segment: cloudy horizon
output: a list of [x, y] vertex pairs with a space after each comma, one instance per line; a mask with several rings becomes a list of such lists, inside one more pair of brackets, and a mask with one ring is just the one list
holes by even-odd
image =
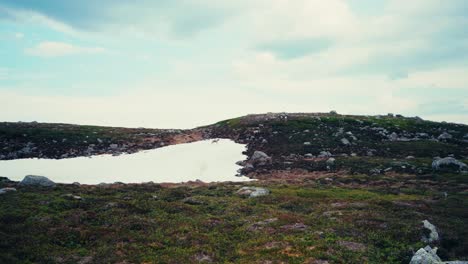
[[327, 1], [313, 0], [242, 0], [232, 1], [198, 0], [123, 1], [0, 0], [0, 121], [34, 121], [136, 127], [171, 128], [189, 128], [252, 113], [281, 112], [327, 112], [335, 110], [343, 114], [378, 114], [395, 113], [437, 121], [468, 123], [468, 2], [461, 0], [444, 1], [438, 0], [331, 0]]

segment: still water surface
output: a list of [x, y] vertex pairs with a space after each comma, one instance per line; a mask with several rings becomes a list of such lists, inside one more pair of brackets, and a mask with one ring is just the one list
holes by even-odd
[[0, 161], [0, 176], [4, 176], [17, 181], [22, 180], [25, 175], [42, 175], [58, 183], [67, 183], [78, 182], [84, 184], [113, 183], [113, 182], [138, 183], [152, 181], [156, 183], [169, 182], [175, 183], [199, 180], [206, 182], [227, 181], [248, 181], [248, 178], [235, 176], [240, 166], [236, 165], [237, 161], [247, 159], [242, 153], [245, 149], [245, 145], [238, 144], [230, 140], [220, 139], [216, 144], [209, 140], [192, 143], [176, 145], [121, 156], [104, 155], [89, 157], [82, 157], [58, 160], [48, 159], [25, 159], [5, 161]]

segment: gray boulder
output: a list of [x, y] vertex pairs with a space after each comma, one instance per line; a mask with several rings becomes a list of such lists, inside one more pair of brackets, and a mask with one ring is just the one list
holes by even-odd
[[344, 138], [342, 138], [341, 141], [342, 144], [345, 145], [350, 145], [350, 141], [348, 139]]
[[335, 158], [329, 158], [326, 162], [326, 164], [330, 166], [334, 165], [335, 161], [336, 161]]
[[452, 139], [453, 137], [452, 135], [446, 132], [442, 133], [441, 135], [439, 135], [438, 139], [441, 140], [445, 140]]
[[429, 245], [424, 248], [422, 248], [417, 251], [412, 258], [410, 262], [410, 264], [438, 264], [443, 263], [441, 259], [438, 257], [437, 252], [437, 248], [432, 249]]
[[8, 192], [15, 192], [17, 191], [16, 188], [13, 188], [7, 187], [5, 188], [1, 188], [0, 191], [0, 195], [2, 194], [6, 194]]
[[436, 227], [427, 220], [423, 220], [425, 221], [422, 221], [423, 225], [423, 227], [429, 230], [430, 232], [428, 236], [423, 236], [422, 241], [426, 243], [430, 243], [437, 242], [439, 239], [439, 235], [437, 231]]
[[445, 167], [458, 167], [458, 170], [461, 171], [466, 171], [468, 170], [468, 166], [464, 163], [459, 161], [456, 159], [452, 157], [447, 157], [445, 158], [437, 158], [433, 161], [432, 166], [433, 169], [435, 170], [439, 170], [444, 168]]
[[332, 154], [328, 151], [321, 151], [318, 156], [318, 158], [327, 158], [332, 156]]
[[388, 136], [388, 139], [391, 141], [398, 141], [398, 134], [397, 134], [394, 132]]
[[429, 246], [424, 247], [426, 248], [422, 248], [417, 251], [413, 256], [410, 262], [410, 264], [468, 264], [468, 261], [442, 261], [440, 258], [437, 254], [437, 249], [436, 247], [432, 248]]
[[271, 157], [270, 157], [265, 153], [261, 151], [255, 151], [251, 157], [250, 160], [251, 163], [255, 165], [264, 165], [271, 162]]
[[236, 193], [243, 196], [248, 196], [251, 198], [252, 198], [269, 195], [268, 194], [270, 193], [268, 189], [259, 187], [245, 186], [238, 190]]
[[46, 177], [42, 176], [31, 175], [27, 175], [20, 183], [20, 185], [27, 186], [37, 186], [50, 187], [54, 187], [56, 184], [52, 181]]

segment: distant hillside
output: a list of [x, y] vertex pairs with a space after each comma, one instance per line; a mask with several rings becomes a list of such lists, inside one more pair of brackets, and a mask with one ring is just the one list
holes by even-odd
[[[255, 151], [261, 151], [271, 157], [271, 162], [248, 168], [243, 173], [260, 173], [272, 170], [289, 170], [297, 168], [313, 171], [339, 170], [343, 169], [361, 173], [380, 173], [386, 170], [421, 174], [430, 171], [433, 158], [449, 156], [466, 160], [468, 156], [468, 125], [425, 121], [417, 117], [411, 118], [391, 114], [383, 116], [363, 116], [341, 115], [334, 113], [329, 114], [285, 113], [252, 115], [226, 120], [205, 128], [210, 131], [210, 137], [231, 138], [237, 142], [247, 144], [248, 148], [247, 155], [252, 156]], [[330, 157], [335, 158], [334, 162], [327, 162]]]
[[468, 158], [468, 125], [426, 121], [416, 117], [404, 117], [399, 115], [367, 116], [340, 115], [336, 113], [269, 113], [240, 117], [222, 121], [212, 125], [186, 130], [151, 129], [139, 128], [134, 129], [124, 128], [34, 123], [0, 123], [0, 159], [11, 159], [37, 157], [46, 158], [65, 158], [103, 154], [113, 154], [132, 153], [140, 150], [156, 148], [174, 144], [191, 142], [204, 139], [228, 138], [240, 143], [248, 144], [246, 154], [251, 158], [257, 150], [266, 155], [267, 162], [245, 162], [242, 173], [258, 178], [273, 171], [292, 171], [299, 169], [308, 172], [335, 171], [346, 171], [369, 174], [378, 174], [389, 172], [424, 174], [432, 171], [432, 160], [437, 157], [452, 157], [466, 162]]

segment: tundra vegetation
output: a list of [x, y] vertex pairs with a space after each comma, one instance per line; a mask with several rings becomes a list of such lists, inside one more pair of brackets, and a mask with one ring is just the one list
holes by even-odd
[[[0, 194], [0, 263], [279, 263], [409, 263], [416, 251], [427, 246], [438, 247], [437, 254], [442, 260], [468, 260], [468, 177], [466, 165], [468, 161], [468, 125], [433, 122], [393, 115], [377, 116], [345, 116], [337, 114], [280, 114], [251, 115], [189, 130], [148, 130], [27, 123], [0, 123], [0, 149], [4, 159], [11, 159], [11, 153], [16, 153], [17, 157], [40, 157], [61, 158], [66, 154], [86, 155], [104, 152], [117, 154], [140, 149], [210, 138], [228, 138], [247, 145], [246, 153], [249, 158], [241, 163], [244, 167], [241, 173], [258, 180], [247, 183], [213, 183], [191, 182], [183, 184], [133, 184], [71, 185], [37, 186], [21, 184], [4, 179], [0, 180], [0, 188], [10, 188]], [[437, 236], [425, 226], [434, 226]], [[250, 195], [257, 190], [260, 195]]]

